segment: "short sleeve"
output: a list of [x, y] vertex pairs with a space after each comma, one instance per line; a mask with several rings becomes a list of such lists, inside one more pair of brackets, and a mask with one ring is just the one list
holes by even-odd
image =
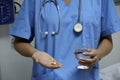
[[102, 36], [106, 36], [116, 32], [120, 31], [120, 19], [117, 13], [117, 11], [113, 0], [102, 0], [102, 11], [101, 9], [102, 13], [101, 24], [102, 28], [101, 29], [101, 34]]
[[33, 29], [34, 25], [34, 0], [24, 0], [24, 1], [20, 10], [20, 11], [17, 16], [14, 23], [13, 24], [10, 30], [10, 34], [9, 32], [10, 35], [19, 37], [29, 40], [33, 38], [34, 36], [34, 27]]

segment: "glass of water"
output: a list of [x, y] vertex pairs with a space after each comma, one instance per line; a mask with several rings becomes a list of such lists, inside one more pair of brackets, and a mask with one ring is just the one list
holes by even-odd
[[[90, 52], [92, 50], [89, 48], [78, 48], [80, 49], [76, 49], [74, 54], [75, 54], [76, 59], [79, 60], [81, 58], [90, 58], [90, 56], [86, 56], [82, 53], [86, 52]], [[89, 69], [89, 67], [84, 65], [78, 64], [77, 68], [80, 69]], [[80, 61], [83, 62], [85, 61]]]

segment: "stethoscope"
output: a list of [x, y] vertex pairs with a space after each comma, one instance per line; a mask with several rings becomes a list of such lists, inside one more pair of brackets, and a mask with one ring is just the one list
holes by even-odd
[[[58, 14], [58, 30], [56, 32], [54, 31], [51, 32], [51, 35], [57, 35], [59, 33], [60, 29], [60, 13], [59, 6], [57, 0], [52, 1], [54, 0], [42, 0], [42, 3], [40, 9], [40, 13], [39, 17], [40, 15], [39, 19], [40, 19], [41, 15], [42, 15], [42, 11], [45, 5], [46, 4], [50, 2], [54, 4], [57, 10]], [[40, 30], [39, 28], [41, 34], [43, 34], [48, 35], [49, 33], [50, 32], [46, 31], [43, 32], [40, 25], [39, 26]], [[40, 21], [41, 20], [39, 20], [39, 21]]]
[[[52, 1], [54, 0], [42, 0], [42, 3], [40, 8], [40, 12], [39, 19], [40, 19], [40, 18], [42, 15], [42, 11], [45, 5], [46, 4], [50, 2], [54, 4], [57, 10], [58, 14], [58, 27], [57, 31], [53, 31], [52, 30], [51, 35], [57, 35], [59, 33], [60, 29], [60, 12], [58, 2], [57, 0]], [[78, 13], [78, 18], [77, 22], [74, 26], [73, 30], [77, 33], [80, 33], [81, 32], [83, 28], [81, 23], [80, 22], [80, 16], [81, 4], [81, 0], [79, 0]], [[40, 23], [39, 26], [40, 30], [39, 28], [41, 34], [43, 34], [48, 35], [49, 33], [50, 32], [46, 31], [43, 32], [41, 28]], [[40, 21], [40, 20], [39, 20], [39, 21]]]
[[78, 18], [77, 22], [74, 26], [74, 31], [78, 33], [80, 33], [83, 29], [83, 27], [81, 23], [80, 22], [80, 16], [82, 3], [82, 0], [79, 0], [78, 13]]

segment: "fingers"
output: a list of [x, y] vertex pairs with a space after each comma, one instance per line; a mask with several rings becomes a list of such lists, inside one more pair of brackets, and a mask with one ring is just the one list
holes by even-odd
[[51, 69], [56, 69], [62, 67], [62, 64], [61, 63], [54, 60], [52, 60], [48, 62], [42, 62], [42, 64], [40, 60], [38, 60], [38, 62], [36, 63], [38, 63], [44, 67]]
[[94, 57], [95, 58], [90, 58], [88, 59], [84, 58], [80, 58], [79, 61], [90, 63], [95, 62], [98, 60]]
[[54, 60], [50, 60], [45, 62], [42, 62], [38, 60], [38, 63], [44, 67], [51, 69], [56, 69], [62, 67], [62, 64], [61, 63]]
[[83, 54], [86, 56], [90, 56], [90, 58], [79, 58], [79, 64], [89, 66], [87, 67], [92, 68], [97, 61], [98, 61], [97, 52], [96, 50], [91, 50], [91, 52], [84, 52]]
[[86, 56], [90, 56], [93, 57], [96, 56], [97, 52], [97, 51], [93, 49], [92, 48], [90, 52], [86, 52], [82, 53]]
[[59, 61], [58, 63], [56, 60], [55, 61], [53, 57], [44, 52], [38, 52], [34, 53], [32, 57], [34, 61], [38, 63], [44, 67], [46, 67], [52, 69], [60, 68], [62, 65]]

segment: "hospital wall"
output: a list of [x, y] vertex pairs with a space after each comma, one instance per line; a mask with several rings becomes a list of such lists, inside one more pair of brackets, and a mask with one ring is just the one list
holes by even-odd
[[[0, 80], [31, 80], [32, 60], [31, 58], [27, 58], [20, 55], [15, 51], [12, 45], [11, 40], [13, 38], [8, 35], [9, 29], [11, 25], [1, 25], [0, 28]], [[120, 48], [120, 32], [112, 35], [113, 36], [113, 40], [114, 46], [112, 51], [109, 55], [105, 57], [100, 61], [100, 65], [101, 69], [102, 69], [113, 64], [120, 62], [120, 50], [119, 52]], [[116, 7], [118, 11], [118, 12], [120, 16], [120, 5], [117, 5]], [[21, 0], [17, 0], [21, 2], [23, 1]]]

